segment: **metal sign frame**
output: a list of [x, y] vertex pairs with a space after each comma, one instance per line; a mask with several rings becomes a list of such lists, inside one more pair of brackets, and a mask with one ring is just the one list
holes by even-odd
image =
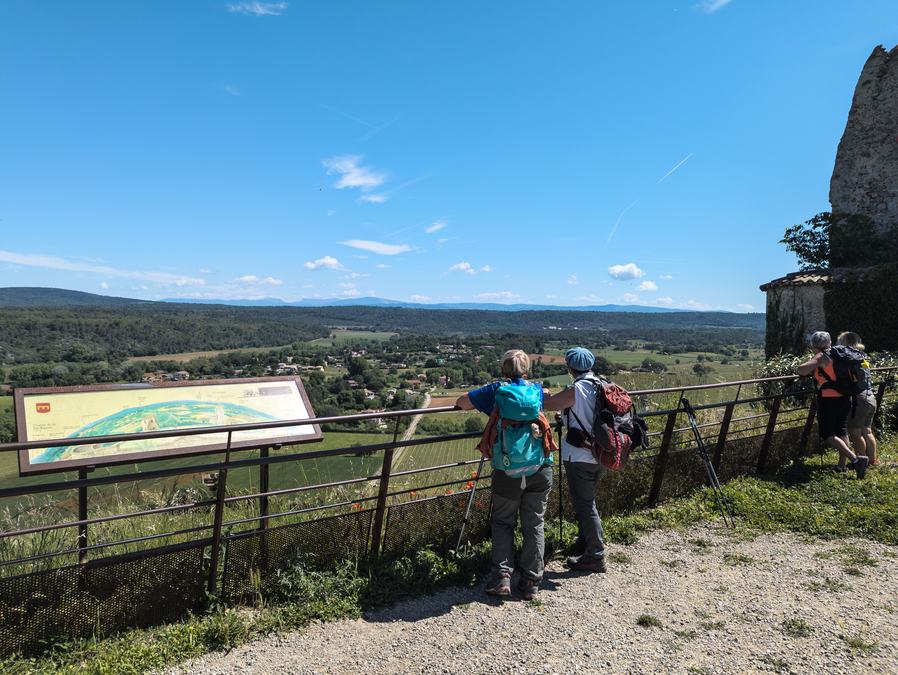
[[[212, 386], [286, 382], [295, 382], [307, 414], [306, 419], [314, 419], [315, 415], [300, 376], [277, 376], [270, 377], [241, 378], [148, 383], [84, 385], [67, 387], [16, 388], [13, 393], [16, 429], [19, 442], [26, 442], [37, 439], [28, 439], [26, 420], [26, 397], [42, 394], [73, 394], [103, 391], [124, 391]], [[105, 466], [111, 466], [166, 459], [177, 457], [206, 455], [223, 452], [227, 447], [227, 442], [211, 444], [207, 443], [175, 448], [127, 453], [115, 455], [32, 464], [29, 450], [18, 450], [19, 477]], [[279, 445], [293, 445], [321, 441], [323, 432], [318, 424], [312, 424], [312, 433], [299, 436], [279, 436], [277, 428], [270, 429], [271, 437], [232, 442], [230, 450], [248, 450]], [[204, 435], [197, 435], [196, 439], [202, 439]]]

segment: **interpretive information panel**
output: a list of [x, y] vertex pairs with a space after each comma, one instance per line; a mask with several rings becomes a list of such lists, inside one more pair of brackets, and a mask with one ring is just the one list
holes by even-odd
[[[104, 385], [64, 388], [21, 389], [14, 392], [18, 438], [22, 442], [142, 433], [157, 431], [309, 419], [315, 417], [299, 377], [278, 377], [133, 385]], [[209, 434], [140, 439], [81, 445], [62, 445], [19, 452], [20, 474], [65, 470], [87, 466], [97, 466], [224, 450], [227, 444], [227, 432]], [[291, 444], [319, 440], [322, 434], [317, 424], [233, 432], [231, 449], [256, 448], [278, 444]]]

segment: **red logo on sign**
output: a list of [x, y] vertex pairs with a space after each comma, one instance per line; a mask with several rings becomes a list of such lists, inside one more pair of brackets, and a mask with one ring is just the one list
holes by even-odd
[[49, 413], [51, 410], [51, 403], [36, 403], [36, 413]]

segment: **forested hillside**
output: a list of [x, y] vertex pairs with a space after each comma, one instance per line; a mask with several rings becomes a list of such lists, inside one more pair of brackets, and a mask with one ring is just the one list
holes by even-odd
[[328, 330], [305, 317], [266, 310], [258, 311], [252, 308], [202, 307], [154, 303], [145, 305], [129, 305], [114, 309], [96, 308], [0, 308], [0, 361], [8, 363], [39, 362], [88, 362], [178, 352], [280, 345], [327, 336]]

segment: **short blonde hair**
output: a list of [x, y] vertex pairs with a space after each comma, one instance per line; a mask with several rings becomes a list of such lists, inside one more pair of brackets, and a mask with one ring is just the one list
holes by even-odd
[[526, 377], [530, 370], [530, 358], [524, 351], [517, 349], [512, 349], [505, 352], [502, 358], [501, 365], [501, 373], [503, 377], [511, 379]]
[[855, 348], [864, 352], [864, 346], [859, 335], [854, 332], [842, 332], [837, 339], [838, 344]]

